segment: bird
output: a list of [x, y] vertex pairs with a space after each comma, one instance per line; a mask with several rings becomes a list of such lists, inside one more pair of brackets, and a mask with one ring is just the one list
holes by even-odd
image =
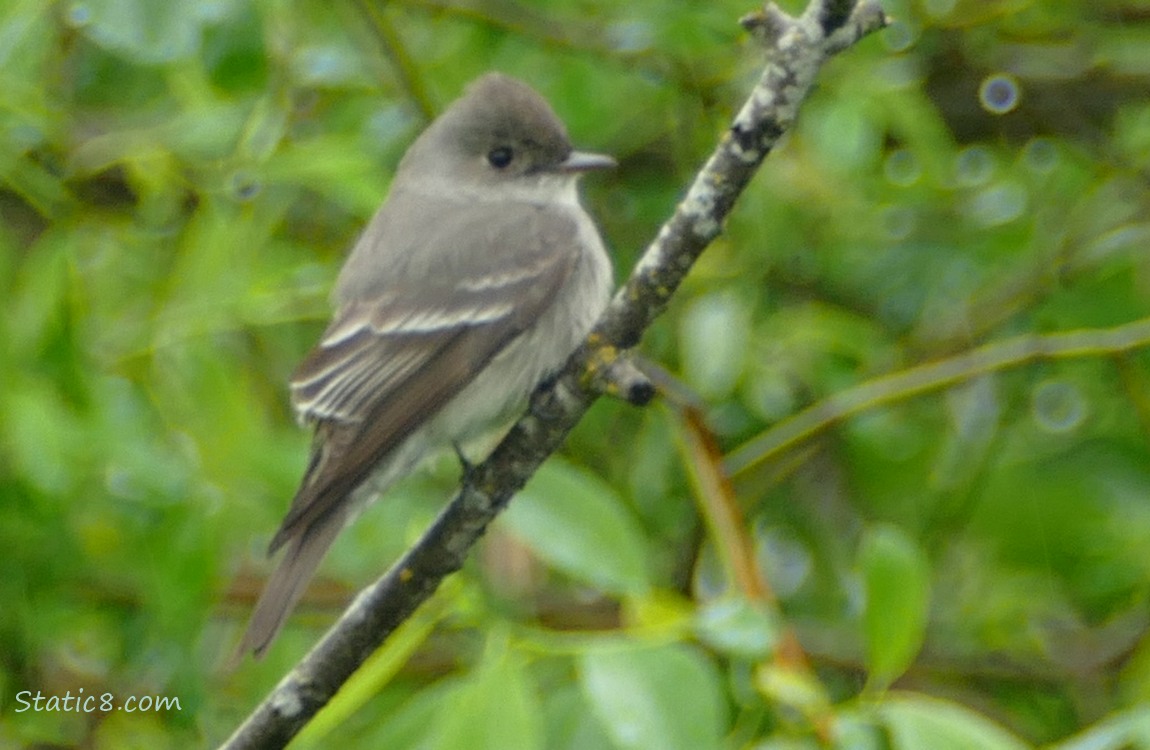
[[419, 135], [401, 159], [386, 198], [355, 243], [338, 276], [332, 296], [334, 314], [322, 337], [291, 376], [290, 395], [296, 418], [314, 431], [309, 460], [289, 509], [269, 545], [268, 554], [283, 553], [256, 603], [238, 651], [260, 657], [270, 646], [341, 530], [393, 484], [413, 471], [425, 457], [486, 435], [520, 414], [536, 384], [558, 370], [591, 329], [608, 302], [613, 283], [611, 262], [596, 224], [580, 203], [577, 184], [584, 173], [616, 166], [611, 156], [574, 150], [564, 124], [544, 98], [524, 82], [499, 72], [480, 76]]

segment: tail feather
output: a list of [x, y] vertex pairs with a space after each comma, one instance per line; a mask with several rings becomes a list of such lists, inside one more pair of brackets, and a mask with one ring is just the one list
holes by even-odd
[[344, 525], [345, 513], [333, 513], [318, 519], [297, 533], [295, 537], [287, 541], [285, 553], [278, 566], [269, 579], [256, 604], [246, 631], [239, 646], [237, 656], [250, 652], [258, 659], [273, 641], [290, 613], [306, 589], [320, 562]]

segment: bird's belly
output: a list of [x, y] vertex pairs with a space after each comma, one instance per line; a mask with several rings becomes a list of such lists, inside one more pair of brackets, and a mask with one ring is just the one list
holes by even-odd
[[484, 434], [514, 418], [523, 410], [532, 391], [543, 378], [558, 371], [587, 334], [609, 301], [612, 283], [610, 262], [592, 222], [587, 219], [582, 239], [591, 249], [585, 252], [569, 280], [561, 288], [553, 304], [547, 308], [534, 325], [508, 344], [431, 422], [435, 443], [462, 443]]

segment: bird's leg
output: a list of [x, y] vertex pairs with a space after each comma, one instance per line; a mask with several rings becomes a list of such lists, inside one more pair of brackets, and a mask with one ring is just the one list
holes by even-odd
[[461, 483], [465, 484], [469, 483], [474, 473], [475, 466], [467, 457], [464, 453], [462, 448], [458, 441], [453, 440], [451, 444], [461, 465], [462, 471]]

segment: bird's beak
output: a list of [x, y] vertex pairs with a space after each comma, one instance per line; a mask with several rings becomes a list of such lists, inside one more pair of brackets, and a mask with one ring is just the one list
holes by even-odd
[[568, 157], [558, 165], [558, 170], [562, 172], [579, 173], [588, 171], [613, 168], [617, 166], [616, 160], [609, 156], [595, 153], [576, 151], [572, 151]]

